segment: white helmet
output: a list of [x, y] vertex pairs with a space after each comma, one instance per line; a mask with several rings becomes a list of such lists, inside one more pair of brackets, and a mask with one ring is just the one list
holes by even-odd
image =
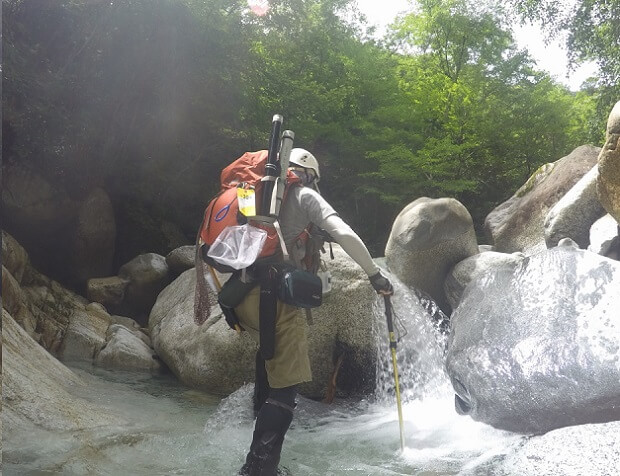
[[315, 182], [319, 182], [320, 178], [320, 174], [318, 161], [311, 153], [304, 149], [300, 148], [293, 148], [290, 153], [289, 167], [300, 167], [304, 169], [310, 169], [314, 172], [315, 178]]

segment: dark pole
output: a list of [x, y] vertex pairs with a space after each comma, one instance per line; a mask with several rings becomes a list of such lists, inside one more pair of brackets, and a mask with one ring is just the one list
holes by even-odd
[[269, 216], [270, 205], [276, 179], [279, 177], [278, 164], [278, 153], [280, 145], [280, 134], [283, 118], [280, 114], [274, 114], [272, 122], [272, 127], [268, 152], [268, 161], [265, 167], [265, 174], [261, 202], [259, 214], [263, 216]]

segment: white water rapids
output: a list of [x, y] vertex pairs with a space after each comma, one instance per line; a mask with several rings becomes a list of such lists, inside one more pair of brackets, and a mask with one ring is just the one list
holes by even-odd
[[[407, 327], [407, 335], [399, 342], [398, 353], [400, 377], [402, 386], [405, 451], [400, 451], [398, 414], [393, 390], [394, 382], [385, 328], [378, 329], [377, 338], [380, 358], [377, 396], [371, 400], [353, 403], [340, 401], [328, 406], [301, 397], [293, 424], [286, 437], [281, 463], [294, 476], [361, 475], [406, 475], [501, 474], [495, 471], [504, 456], [523, 440], [522, 436], [500, 431], [455, 413], [452, 389], [442, 369], [442, 344], [415, 298], [401, 289], [394, 301], [396, 311]], [[84, 474], [107, 475], [234, 475], [242, 464], [251, 439], [253, 427], [251, 404], [252, 384], [247, 384], [224, 400], [181, 386], [170, 377], [153, 377], [122, 372], [74, 368], [89, 384], [87, 392], [79, 396], [106, 408], [126, 421], [122, 427], [97, 429], [79, 432], [50, 432], [32, 427], [17, 434], [5, 435], [3, 469], [5, 475]], [[378, 300], [374, 311], [378, 322], [383, 322], [383, 302]]]

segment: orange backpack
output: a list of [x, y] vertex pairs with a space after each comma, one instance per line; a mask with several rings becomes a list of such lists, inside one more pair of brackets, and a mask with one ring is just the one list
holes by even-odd
[[[221, 272], [232, 272], [231, 268], [219, 263], [212, 258], [207, 256], [208, 249], [225, 228], [248, 223], [267, 232], [267, 238], [257, 259], [267, 258], [276, 256], [280, 248], [280, 240], [275, 226], [271, 223], [253, 218], [251, 212], [248, 217], [242, 213], [239, 203], [239, 189], [254, 192], [254, 203], [261, 203], [265, 172], [268, 156], [267, 149], [254, 152], [247, 152], [222, 170], [220, 180], [221, 190], [207, 205], [199, 233], [199, 245], [202, 249], [202, 256], [206, 263]], [[288, 170], [284, 196], [291, 185], [301, 185], [301, 179]]]

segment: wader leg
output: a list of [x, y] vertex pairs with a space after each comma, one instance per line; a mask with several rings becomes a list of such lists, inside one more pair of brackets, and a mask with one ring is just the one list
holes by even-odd
[[246, 476], [276, 476], [282, 447], [285, 435], [292, 421], [295, 404], [296, 386], [279, 389], [272, 389], [269, 397], [261, 408], [257, 418], [249, 453], [246, 458], [246, 462], [240, 470], [239, 475]]
[[260, 409], [268, 398], [271, 389], [269, 385], [265, 366], [265, 362], [261, 355], [260, 350], [256, 354], [255, 386], [254, 387], [253, 402], [254, 416], [257, 417]]

